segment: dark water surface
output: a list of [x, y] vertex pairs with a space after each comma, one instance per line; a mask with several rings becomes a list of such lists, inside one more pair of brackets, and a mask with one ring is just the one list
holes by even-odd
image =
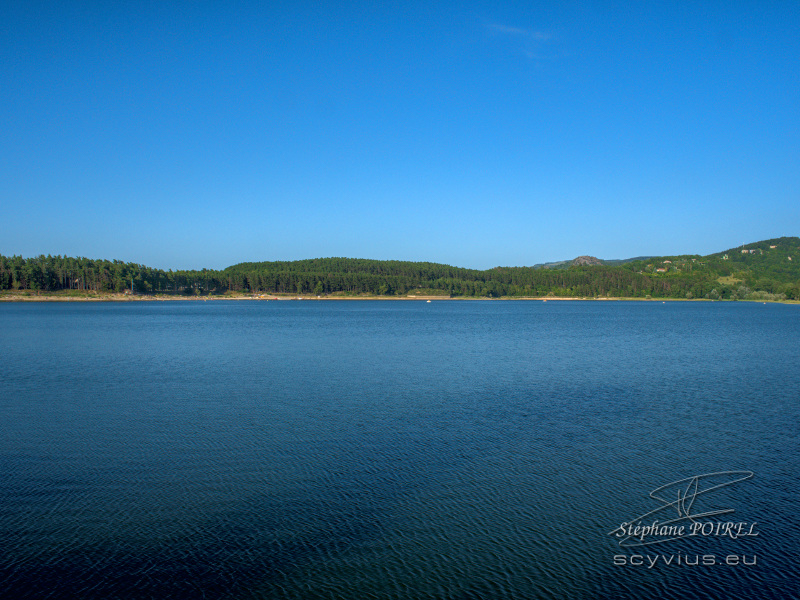
[[[0, 590], [3, 598], [395, 598], [399, 599], [606, 598], [795, 598], [800, 596], [798, 485], [800, 478], [800, 307], [749, 303], [571, 302], [217, 302], [0, 304]], [[693, 510], [736, 509], [709, 520], [756, 523], [757, 537], [700, 536], [643, 547], [624, 548], [610, 531], [663, 504], [647, 496], [656, 487], [685, 478], [719, 471], [750, 471], [754, 477], [699, 497]], [[664, 522], [681, 514], [675, 506], [657, 517]], [[691, 565], [697, 556], [715, 558], [714, 565]], [[729, 554], [757, 564], [724, 564]]]

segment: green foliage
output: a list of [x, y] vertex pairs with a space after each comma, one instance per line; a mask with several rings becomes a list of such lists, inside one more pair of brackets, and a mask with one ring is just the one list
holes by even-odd
[[561, 296], [582, 298], [611, 297], [655, 298], [800, 299], [800, 238], [789, 237], [765, 241], [707, 256], [693, 255], [634, 259], [613, 264], [572, 266], [566, 268], [500, 267], [484, 271], [460, 268], [438, 263], [335, 258], [249, 263], [241, 263], [222, 270], [164, 271], [132, 263], [48, 255], [30, 258], [0, 256], [0, 290], [123, 292], [130, 289], [132, 280], [136, 294], [223, 294], [231, 292], [304, 294], [329, 294], [406, 296], [415, 292], [456, 297], [532, 297]]

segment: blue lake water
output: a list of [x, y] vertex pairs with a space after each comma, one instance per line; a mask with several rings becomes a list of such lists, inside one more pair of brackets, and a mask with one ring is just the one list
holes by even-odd
[[[378, 599], [627, 598], [795, 598], [800, 596], [798, 489], [800, 466], [800, 306], [730, 303], [457, 301], [424, 303], [383, 301], [287, 302], [177, 302], [0, 304], [0, 587], [7, 598], [374, 598]], [[647, 546], [622, 547], [614, 529], [664, 504], [647, 496], [659, 486], [694, 476], [729, 471], [751, 472], [753, 477], [699, 496], [691, 511], [735, 509], [705, 521], [756, 523], [751, 536], [699, 535]], [[671, 501], [691, 488], [691, 479], [670, 489]], [[682, 514], [675, 505], [656, 517], [665, 522]]]

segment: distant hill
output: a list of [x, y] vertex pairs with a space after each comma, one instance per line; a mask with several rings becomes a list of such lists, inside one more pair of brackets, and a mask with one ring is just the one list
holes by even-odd
[[295, 261], [242, 262], [222, 270], [165, 271], [131, 263], [56, 256], [29, 258], [0, 256], [0, 290], [123, 292], [127, 290], [137, 294], [216, 295], [231, 291], [262, 294], [359, 295], [401, 296], [431, 294], [459, 297], [537, 297], [558, 296], [582, 298], [602, 297], [743, 299], [762, 300], [800, 299], [800, 237], [783, 237], [747, 244], [709, 255], [651, 256], [620, 260], [603, 260], [587, 255], [568, 260], [526, 267], [498, 267], [487, 270], [466, 269], [438, 263], [341, 258], [320, 258]]
[[580, 256], [571, 261], [571, 266], [600, 266], [606, 264], [598, 258], [591, 256]]
[[638, 257], [625, 259], [604, 259], [603, 263], [609, 266], [618, 266], [629, 262], [645, 260], [654, 258], [650, 256], [642, 256]]
[[555, 262], [541, 263], [536, 264], [531, 268], [538, 269], [564, 269], [568, 268], [571, 264], [572, 260], [564, 260]]
[[[572, 266], [578, 266], [582, 264], [590, 264], [612, 266], [618, 266], [629, 262], [648, 259], [653, 257], [643, 256], [626, 259], [601, 259], [590, 256], [582, 256], [571, 260], [567, 260], [545, 263], [535, 264], [532, 268], [559, 269], [566, 269]], [[586, 260], [591, 261], [598, 261], [596, 262], [581, 262]]]

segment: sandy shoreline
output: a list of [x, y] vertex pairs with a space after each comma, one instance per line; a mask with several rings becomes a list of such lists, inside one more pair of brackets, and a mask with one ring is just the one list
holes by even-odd
[[[317, 296], [309, 295], [263, 294], [259, 295], [239, 294], [203, 296], [141, 295], [94, 293], [83, 295], [40, 294], [12, 292], [0, 293], [0, 302], [132, 302], [209, 301], [229, 300], [242, 301], [329, 301], [368, 300], [393, 301], [533, 301], [545, 302], [552, 301], [625, 301], [654, 302], [712, 302], [708, 299], [652, 298], [624, 297], [512, 297], [490, 298], [435, 296], [427, 295], [391, 296], [357, 296], [337, 295]], [[799, 304], [799, 301], [785, 300], [771, 303]], [[743, 302], [765, 303], [771, 301], [755, 300], [737, 300]], [[732, 300], [722, 300], [728, 303]]]
[[482, 301], [499, 300], [536, 300], [540, 301], [555, 300], [594, 300], [594, 298], [581, 298], [555, 297], [541, 298], [537, 297], [513, 298], [508, 297], [498, 298], [451, 297], [443, 296], [339, 296], [284, 296], [267, 295], [263, 296], [241, 295], [219, 296], [174, 296], [148, 295], [124, 296], [120, 294], [102, 294], [87, 296], [62, 296], [41, 294], [43, 295], [0, 295], [0, 302], [123, 302], [182, 301], [217, 301], [224, 300], [247, 301], [328, 301], [369, 300], [391, 301], [468, 300]]

